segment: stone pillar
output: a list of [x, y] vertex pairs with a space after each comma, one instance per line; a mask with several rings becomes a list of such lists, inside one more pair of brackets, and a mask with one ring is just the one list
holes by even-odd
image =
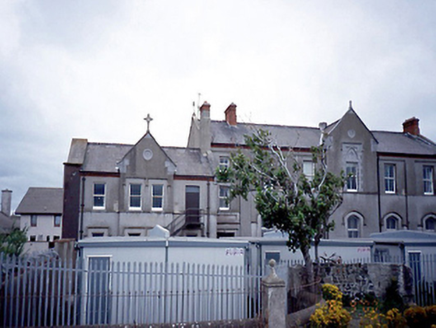
[[274, 267], [276, 262], [273, 258], [268, 262], [271, 268], [271, 272], [268, 277], [264, 278], [262, 281], [262, 308], [263, 318], [265, 322], [267, 327], [274, 328], [286, 328], [286, 311], [285, 307], [286, 301], [286, 297], [285, 282], [277, 276]]

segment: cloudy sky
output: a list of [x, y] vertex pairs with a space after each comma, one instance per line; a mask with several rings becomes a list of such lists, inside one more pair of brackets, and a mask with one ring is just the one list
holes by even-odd
[[151, 132], [162, 146], [186, 146], [193, 101], [209, 101], [212, 119], [222, 120], [225, 108], [232, 102], [237, 104], [238, 120], [249, 122], [294, 125], [317, 126], [320, 121], [332, 122], [344, 114], [351, 99], [356, 111], [370, 129], [400, 131], [404, 120], [413, 116], [420, 118], [421, 133], [436, 141], [436, 2], [432, 0], [410, 1], [396, 0], [338, 1], [251, 0], [213, 1], [167, 0], [141, 1], [38, 1], [1, 0], [0, 5], [0, 188], [13, 190], [13, 209], [30, 186], [62, 187], [63, 163], [67, 158], [71, 138], [79, 137], [98, 142], [134, 143], [145, 133], [146, 125], [143, 119], [149, 112], [152, 117]]

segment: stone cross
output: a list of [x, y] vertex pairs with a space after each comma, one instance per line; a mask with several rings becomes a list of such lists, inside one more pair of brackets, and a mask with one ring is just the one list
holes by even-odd
[[146, 121], [147, 121], [147, 132], [149, 132], [149, 130], [150, 122], [154, 119], [152, 118], [151, 118], [150, 114], [147, 114], [147, 117], [143, 119]]

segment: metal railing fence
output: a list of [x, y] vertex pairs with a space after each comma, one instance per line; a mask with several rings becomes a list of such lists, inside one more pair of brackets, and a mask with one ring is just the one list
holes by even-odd
[[244, 266], [203, 265], [184, 263], [126, 263], [112, 262], [106, 257], [90, 257], [85, 264], [79, 258], [76, 263], [44, 258], [33, 259], [6, 257], [0, 254], [0, 281], [2, 282], [0, 292], [0, 326], [9, 327], [30, 327], [123, 324], [177, 323], [186, 322], [243, 319], [256, 317], [260, 309], [260, 274], [247, 273]]

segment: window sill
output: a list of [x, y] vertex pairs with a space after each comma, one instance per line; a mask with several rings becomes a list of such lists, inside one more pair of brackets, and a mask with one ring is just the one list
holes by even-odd
[[104, 207], [94, 207], [91, 209], [99, 211], [103, 211], [107, 209]]

